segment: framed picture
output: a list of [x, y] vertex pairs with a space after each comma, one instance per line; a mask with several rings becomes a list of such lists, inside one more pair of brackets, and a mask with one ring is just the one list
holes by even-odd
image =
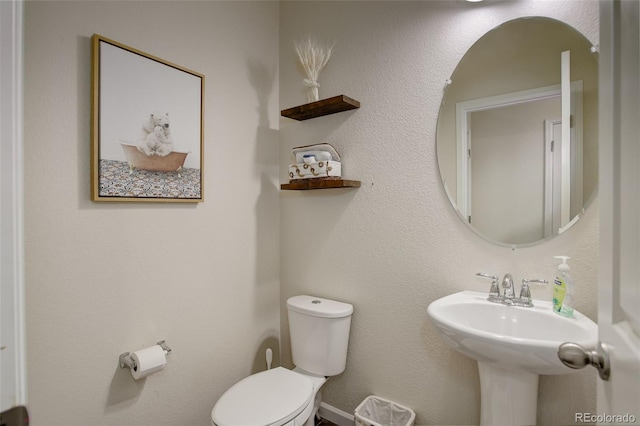
[[203, 119], [204, 75], [195, 72], [95, 34], [92, 38], [92, 140], [91, 159], [92, 201], [173, 202], [203, 202]]

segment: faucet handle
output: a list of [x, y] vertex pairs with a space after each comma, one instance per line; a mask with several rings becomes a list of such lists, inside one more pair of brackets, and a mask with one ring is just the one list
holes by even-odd
[[476, 273], [476, 276], [486, 279], [492, 279], [491, 287], [489, 292], [488, 301], [500, 301], [500, 294], [498, 282], [499, 278], [497, 276], [485, 273]]
[[[522, 285], [519, 298], [521, 302], [531, 303], [531, 294], [530, 291], [529, 284], [533, 284], [544, 285], [548, 284], [548, 281], [544, 279], [522, 279]], [[532, 304], [529, 306], [533, 306]]]

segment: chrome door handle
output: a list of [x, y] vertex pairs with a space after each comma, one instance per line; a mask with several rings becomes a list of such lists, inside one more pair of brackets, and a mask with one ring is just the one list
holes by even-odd
[[610, 364], [607, 345], [599, 341], [596, 350], [589, 351], [577, 343], [567, 342], [560, 345], [557, 352], [559, 358], [563, 364], [573, 369], [581, 369], [588, 365], [594, 366], [597, 370], [601, 379], [607, 381], [610, 376]]

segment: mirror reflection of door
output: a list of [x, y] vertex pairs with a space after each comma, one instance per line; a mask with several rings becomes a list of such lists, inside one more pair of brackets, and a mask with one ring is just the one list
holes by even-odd
[[546, 169], [548, 172], [545, 177], [545, 181], [547, 194], [545, 198], [546, 203], [545, 210], [545, 236], [553, 235], [553, 230], [561, 229], [561, 209], [562, 163], [562, 119], [556, 119], [545, 121], [545, 131]]
[[[582, 107], [582, 81], [570, 83], [570, 97], [565, 115], [562, 110], [561, 90], [555, 86], [465, 102], [458, 104], [460, 123], [467, 130], [457, 133], [462, 136], [460, 152], [464, 157], [466, 172], [459, 176], [459, 195], [465, 199], [458, 204], [465, 207], [467, 220], [491, 240], [514, 244], [522, 244], [547, 238], [562, 232], [576, 218], [582, 207]], [[563, 147], [563, 132], [569, 134], [568, 143]], [[561, 118], [567, 115], [567, 129], [563, 129]], [[567, 158], [561, 156], [566, 149]]]
[[[481, 37], [466, 53], [447, 82], [438, 120], [437, 135], [438, 164], [444, 189], [453, 207], [469, 227], [480, 236], [493, 243], [515, 247], [537, 244], [569, 229], [579, 218], [596, 191], [598, 176], [598, 122], [597, 49], [580, 33], [564, 23], [543, 17], [527, 17], [502, 24]], [[563, 112], [539, 116], [536, 125], [539, 155], [534, 162], [544, 168], [533, 170], [533, 161], [518, 166], [512, 159], [504, 159], [506, 151], [499, 151], [499, 163], [490, 165], [485, 177], [498, 170], [514, 167], [503, 179], [512, 184], [514, 179], [539, 177], [540, 189], [521, 188], [510, 193], [490, 187], [498, 197], [494, 199], [476, 194], [479, 184], [474, 179], [478, 165], [470, 164], [466, 139], [470, 126], [471, 115], [488, 108], [485, 101], [490, 100], [492, 108], [527, 102], [533, 98], [542, 99], [562, 96], [563, 81], [567, 100], [567, 84], [571, 81], [570, 103], [575, 112], [567, 113], [567, 101]], [[553, 224], [553, 212], [549, 211], [552, 201], [547, 198], [552, 195], [545, 182], [551, 174], [545, 158], [548, 154], [545, 148], [547, 132], [546, 124], [558, 120], [567, 127], [562, 131], [565, 137], [551, 137], [559, 144], [564, 143], [566, 149], [556, 148], [569, 156], [559, 161], [566, 164], [571, 163], [571, 171], [564, 176], [562, 190], [565, 194], [559, 218]], [[483, 216], [500, 223], [500, 218], [516, 219], [518, 224], [502, 221], [499, 232], [493, 234], [481, 227]], [[500, 125], [519, 118], [515, 117], [500, 120]], [[525, 199], [524, 194], [537, 194], [534, 199]], [[582, 82], [582, 89], [574, 89], [575, 82]], [[479, 209], [482, 204], [490, 207], [483, 212]], [[530, 113], [523, 107], [524, 114]], [[473, 191], [469, 196], [468, 187]]]
[[555, 97], [473, 112], [470, 115], [469, 125], [470, 169], [469, 177], [474, 186], [469, 185], [469, 211], [471, 223], [491, 239], [517, 244], [535, 241], [545, 238], [545, 137], [544, 121], [559, 120], [561, 105], [559, 97]]

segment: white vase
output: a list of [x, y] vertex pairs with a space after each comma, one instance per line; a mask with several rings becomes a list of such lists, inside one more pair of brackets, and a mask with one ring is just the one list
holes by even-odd
[[319, 93], [318, 89], [319, 87], [319, 83], [315, 80], [308, 79], [304, 79], [303, 82], [304, 85], [307, 86], [307, 98], [309, 103], [315, 102], [319, 100]]
[[318, 87], [310, 87], [308, 93], [308, 101], [309, 103], [314, 102], [319, 100], [319, 96]]

